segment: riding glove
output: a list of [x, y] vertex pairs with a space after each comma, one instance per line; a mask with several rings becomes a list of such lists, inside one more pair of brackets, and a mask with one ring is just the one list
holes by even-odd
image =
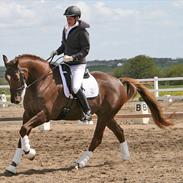
[[69, 62], [74, 60], [75, 59], [71, 56], [65, 55], [64, 58], [64, 62]]
[[56, 50], [53, 50], [50, 55], [52, 57], [53, 57], [58, 54]]

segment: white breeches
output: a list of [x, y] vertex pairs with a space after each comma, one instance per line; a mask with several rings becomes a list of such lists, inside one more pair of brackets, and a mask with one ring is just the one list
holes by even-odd
[[72, 75], [71, 80], [71, 86], [74, 93], [75, 95], [81, 87], [81, 86], [83, 79], [85, 71], [86, 65], [87, 64], [80, 64], [78, 65], [74, 65], [70, 66], [71, 71]]

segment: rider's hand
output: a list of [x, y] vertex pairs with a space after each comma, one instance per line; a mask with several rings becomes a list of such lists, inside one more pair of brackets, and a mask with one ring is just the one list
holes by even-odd
[[58, 54], [56, 50], [53, 50], [50, 55], [52, 57], [53, 57]]
[[65, 55], [64, 58], [64, 62], [69, 62], [74, 60], [75, 59], [71, 56]]

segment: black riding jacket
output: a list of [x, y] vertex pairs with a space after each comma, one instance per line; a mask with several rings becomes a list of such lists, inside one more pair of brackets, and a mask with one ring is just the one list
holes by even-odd
[[89, 51], [90, 47], [89, 34], [86, 29], [90, 27], [87, 23], [81, 20], [79, 20], [79, 25], [73, 28], [69, 33], [67, 39], [65, 37], [65, 28], [63, 29], [62, 36], [62, 40], [61, 45], [57, 50], [58, 55], [62, 54], [71, 56], [75, 59], [71, 62], [68, 62], [69, 65], [73, 65], [82, 64], [86, 63], [86, 57]]

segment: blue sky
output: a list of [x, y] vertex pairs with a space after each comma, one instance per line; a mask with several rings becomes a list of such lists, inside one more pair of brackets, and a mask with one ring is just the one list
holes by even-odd
[[[91, 44], [91, 49], [89, 54], [87, 60], [103, 59], [107, 60], [111, 59], [130, 58], [140, 54], [144, 54], [153, 57], [170, 57], [172, 58], [183, 57], [183, 0], [99, 0], [82, 0], [80, 1], [74, 0], [0, 0], [0, 55], [5, 54], [11, 59], [20, 54], [28, 53], [37, 55], [44, 58], [49, 57], [51, 51], [58, 48], [60, 44], [63, 26], [67, 23], [63, 15], [64, 9], [71, 5], [75, 5], [79, 6], [82, 12], [82, 19], [88, 22], [92, 28], [89, 29]], [[2, 59], [0, 59], [0, 65], [3, 65]]]

